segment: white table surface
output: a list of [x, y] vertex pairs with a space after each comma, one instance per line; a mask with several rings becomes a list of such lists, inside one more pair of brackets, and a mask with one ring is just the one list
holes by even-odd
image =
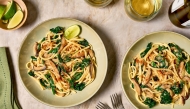
[[138, 39], [144, 35], [152, 32], [164, 30], [165, 31], [173, 31], [181, 34], [186, 36], [190, 38], [189, 29], [182, 29], [174, 26], [170, 21], [168, 17], [168, 9], [173, 0], [163, 0], [163, 5], [159, 13], [155, 18], [148, 22], [137, 22], [130, 19], [126, 14], [124, 8], [124, 0], [115, 0], [108, 6], [104, 8], [97, 8], [90, 6], [83, 0], [23, 0], [28, 8], [28, 17], [25, 24], [20, 29], [12, 31], [7, 31], [0, 29], [0, 47], [7, 47], [10, 52], [10, 60], [12, 59], [13, 68], [11, 66], [11, 73], [14, 73], [17, 86], [17, 91], [18, 99], [23, 109], [56, 109], [56, 108], [48, 106], [39, 102], [35, 99], [27, 92], [22, 83], [19, 76], [19, 72], [17, 63], [18, 59], [18, 53], [21, 43], [28, 33], [40, 23], [47, 20], [52, 18], [63, 17], [68, 17], [80, 20], [86, 23], [92, 27], [99, 35], [103, 41], [105, 45], [107, 51], [109, 64], [106, 78], [101, 88], [92, 98], [85, 102], [79, 105], [72, 107], [67, 109], [94, 109], [99, 100], [100, 102], [106, 103], [111, 106], [110, 95], [116, 92], [122, 95], [122, 100], [125, 108], [128, 109], [134, 109], [134, 108], [127, 99], [124, 95], [121, 86], [120, 71], [121, 63], [128, 48]]

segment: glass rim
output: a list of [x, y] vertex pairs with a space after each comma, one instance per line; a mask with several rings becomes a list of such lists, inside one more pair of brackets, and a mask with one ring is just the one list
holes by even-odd
[[113, 0], [108, 0], [104, 3], [100, 4], [94, 4], [88, 0], [84, 0], [86, 3], [94, 7], [101, 7], [99, 8], [103, 7], [102, 8], [110, 4]]

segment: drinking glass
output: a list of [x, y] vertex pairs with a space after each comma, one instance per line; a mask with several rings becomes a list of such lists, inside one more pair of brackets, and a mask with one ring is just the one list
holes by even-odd
[[100, 7], [101, 8], [106, 6], [112, 2], [112, 0], [84, 0], [90, 5], [96, 7]]
[[162, 6], [162, 0], [125, 0], [124, 5], [125, 10], [128, 16], [132, 19], [138, 21], [148, 21], [155, 17], [161, 8]]

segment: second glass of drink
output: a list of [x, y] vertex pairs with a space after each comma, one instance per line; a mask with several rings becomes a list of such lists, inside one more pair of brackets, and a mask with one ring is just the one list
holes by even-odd
[[112, 1], [113, 0], [85, 0], [88, 4], [92, 6], [101, 8], [106, 6], [110, 4]]
[[125, 10], [128, 16], [132, 19], [138, 21], [148, 21], [155, 17], [161, 8], [162, 6], [162, 0], [125, 0], [125, 5], [124, 3]]

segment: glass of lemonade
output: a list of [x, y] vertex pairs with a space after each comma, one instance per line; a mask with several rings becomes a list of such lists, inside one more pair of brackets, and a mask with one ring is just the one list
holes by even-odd
[[128, 16], [132, 19], [138, 21], [148, 21], [155, 17], [161, 8], [162, 4], [162, 0], [125, 0], [125, 10]]
[[90, 5], [96, 7], [100, 7], [101, 8], [106, 6], [112, 2], [112, 0], [84, 0]]

